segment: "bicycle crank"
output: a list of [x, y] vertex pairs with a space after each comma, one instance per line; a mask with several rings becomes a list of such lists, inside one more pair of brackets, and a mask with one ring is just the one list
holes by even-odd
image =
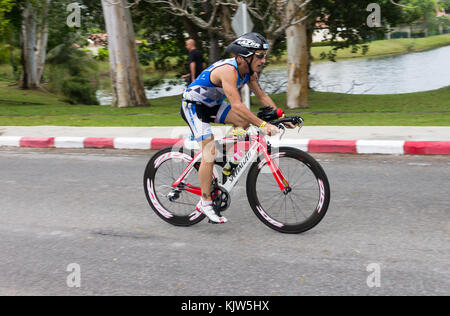
[[219, 212], [219, 213], [225, 211], [229, 207], [231, 203], [231, 199], [229, 194], [227, 190], [222, 187], [215, 185], [213, 190], [211, 194], [212, 200], [215, 206], [216, 210], [220, 211]]

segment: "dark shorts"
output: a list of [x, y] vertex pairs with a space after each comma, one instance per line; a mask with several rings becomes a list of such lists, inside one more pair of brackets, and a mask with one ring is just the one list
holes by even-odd
[[205, 139], [209, 138], [213, 135], [210, 123], [218, 123], [225, 124], [225, 120], [231, 108], [230, 103], [224, 102], [220, 105], [209, 107], [201, 103], [193, 103], [182, 99], [182, 103], [180, 112], [183, 118], [189, 126], [194, 136], [195, 140], [199, 142]]

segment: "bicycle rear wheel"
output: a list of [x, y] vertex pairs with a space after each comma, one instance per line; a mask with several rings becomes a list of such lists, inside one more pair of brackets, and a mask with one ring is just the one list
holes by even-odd
[[308, 154], [298, 149], [287, 147], [280, 147], [277, 153], [272, 153], [271, 158], [275, 160], [292, 190], [286, 194], [281, 191], [265, 159], [263, 158], [254, 163], [249, 172], [247, 179], [247, 197], [254, 212], [261, 221], [272, 229], [285, 233], [299, 233], [307, 231], [317, 225], [322, 219], [327, 211], [330, 200], [330, 190], [327, 176], [318, 162]]
[[195, 164], [191, 172], [176, 189], [171, 186], [178, 178], [192, 160], [194, 156], [194, 152], [176, 148], [168, 147], [157, 152], [151, 159], [147, 165], [144, 175], [144, 188], [147, 199], [154, 212], [161, 218], [172, 225], [181, 226], [190, 226], [198, 223], [205, 218], [204, 214], [195, 209], [200, 197], [190, 192], [186, 191], [187, 186], [200, 188], [198, 177], [199, 162]]

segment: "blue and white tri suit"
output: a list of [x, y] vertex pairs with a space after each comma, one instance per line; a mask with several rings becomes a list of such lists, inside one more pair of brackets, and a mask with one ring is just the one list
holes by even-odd
[[210, 75], [213, 70], [224, 65], [233, 65], [238, 73], [237, 89], [239, 89], [249, 82], [250, 78], [250, 74], [246, 74], [242, 79], [239, 74], [237, 62], [234, 57], [229, 59], [221, 60], [213, 64], [203, 71], [187, 88], [183, 94], [181, 109], [180, 113], [189, 126], [196, 140], [201, 141], [210, 137], [213, 135], [210, 123], [220, 123], [224, 124], [227, 116], [231, 108], [230, 104], [224, 101], [226, 96], [222, 88], [213, 84], [210, 79]]

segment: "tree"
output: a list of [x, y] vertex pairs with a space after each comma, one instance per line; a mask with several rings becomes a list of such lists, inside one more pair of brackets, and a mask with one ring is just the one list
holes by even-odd
[[[304, 107], [308, 107], [308, 65], [309, 57], [307, 23], [299, 23], [287, 28], [286, 32], [287, 40], [288, 76], [287, 103], [287, 107], [291, 108]], [[286, 9], [287, 11], [286, 16], [290, 16], [295, 9], [295, 4], [293, 0], [290, 0]], [[302, 20], [306, 15], [305, 6], [303, 9], [297, 13], [298, 20]]]
[[[175, 0], [135, 0], [135, 4], [144, 1], [160, 5], [168, 12], [173, 15], [183, 17], [187, 19], [200, 29], [208, 32], [214, 35], [228, 43], [234, 40], [236, 36], [231, 23], [233, 17], [241, 2], [234, 0], [217, 0], [209, 2], [209, 8], [204, 7], [206, 1], [202, 0], [179, 1]], [[250, 14], [254, 19], [257, 26], [257, 30], [265, 36], [272, 50], [277, 40], [285, 35], [285, 31], [289, 26], [301, 23], [303, 21], [296, 17], [301, 8], [301, 5], [295, 5], [295, 9], [286, 17], [286, 11], [287, 1], [259, 0], [258, 1], [251, 0], [246, 1], [248, 10]], [[305, 0], [304, 2], [308, 3], [312, 0]]]
[[[101, 1], [77, 0], [52, 0], [50, 4], [49, 11], [48, 24], [51, 26], [49, 32], [48, 51], [62, 44], [76, 44], [82, 47], [87, 44], [87, 36], [91, 34], [94, 29], [99, 33], [104, 33], [105, 31], [103, 10], [101, 5]], [[67, 23], [68, 17], [73, 17], [77, 12], [73, 11], [75, 7], [72, 7], [72, 12], [67, 10], [71, 8], [70, 4], [79, 3], [80, 25], [71, 26]]]
[[16, 40], [15, 36], [20, 30], [20, 28], [16, 26], [21, 24], [21, 16], [18, 7], [18, 3], [14, 1], [10, 0], [0, 0], [0, 43], [7, 43], [4, 47], [9, 49], [9, 61], [13, 71], [15, 77], [19, 77], [19, 62], [16, 57], [14, 53], [14, 49]]
[[22, 82], [22, 89], [35, 89], [40, 87], [40, 83], [38, 82], [37, 71], [37, 65], [35, 52], [36, 50], [36, 28], [37, 12], [32, 2], [29, 0], [24, 3], [22, 14], [23, 19], [21, 32], [22, 64], [23, 69], [21, 82]]
[[439, 6], [447, 12], [449, 12], [450, 10], [450, 0], [439, 0], [437, 1]]
[[50, 0], [40, 1], [26, 0], [20, 2], [22, 19], [21, 33], [20, 40], [22, 52], [21, 62], [22, 64], [22, 73], [21, 84], [23, 89], [40, 89], [41, 87], [40, 82], [42, 77], [45, 61], [48, 37], [48, 11]]
[[[198, 45], [202, 43], [202, 39], [198, 35], [198, 30], [185, 19], [181, 18], [174, 19], [172, 15], [158, 6], [147, 2], [143, 2], [132, 10], [132, 17], [138, 31], [137, 36], [144, 39], [144, 43], [139, 46], [138, 52], [141, 63], [147, 65], [152, 62], [156, 70], [168, 70], [172, 66], [179, 68], [186, 63], [186, 57], [187, 51], [185, 47], [185, 33], [188, 32], [190, 37], [195, 39]], [[171, 24], [166, 22], [171, 20]]]
[[110, 72], [113, 88], [113, 106], [121, 107], [148, 106], [148, 101], [145, 94], [145, 91], [140, 72], [135, 40], [135, 35], [130, 12], [128, 2], [124, 0], [113, 2], [106, 0], [102, 0], [105, 22], [108, 35], [108, 44], [110, 63]]
[[0, 38], [4, 34], [10, 25], [10, 20], [6, 18], [6, 14], [10, 12], [13, 8], [15, 4], [13, 0], [0, 0]]
[[[439, 20], [436, 16], [438, 9], [438, 1], [434, 0], [404, 0], [402, 1], [398, 1], [397, 5], [401, 6], [403, 9], [403, 16], [405, 23], [409, 24], [412, 26], [415, 24], [422, 24], [424, 27], [425, 35], [426, 37], [429, 30], [438, 28]], [[447, 3], [445, 1], [441, 3], [444, 5]]]
[[49, 29], [48, 18], [50, 0], [43, 0], [42, 3], [40, 10], [42, 10], [38, 16], [37, 32], [36, 43], [36, 65], [37, 69], [36, 70], [37, 82], [40, 84], [43, 75], [46, 58]]

